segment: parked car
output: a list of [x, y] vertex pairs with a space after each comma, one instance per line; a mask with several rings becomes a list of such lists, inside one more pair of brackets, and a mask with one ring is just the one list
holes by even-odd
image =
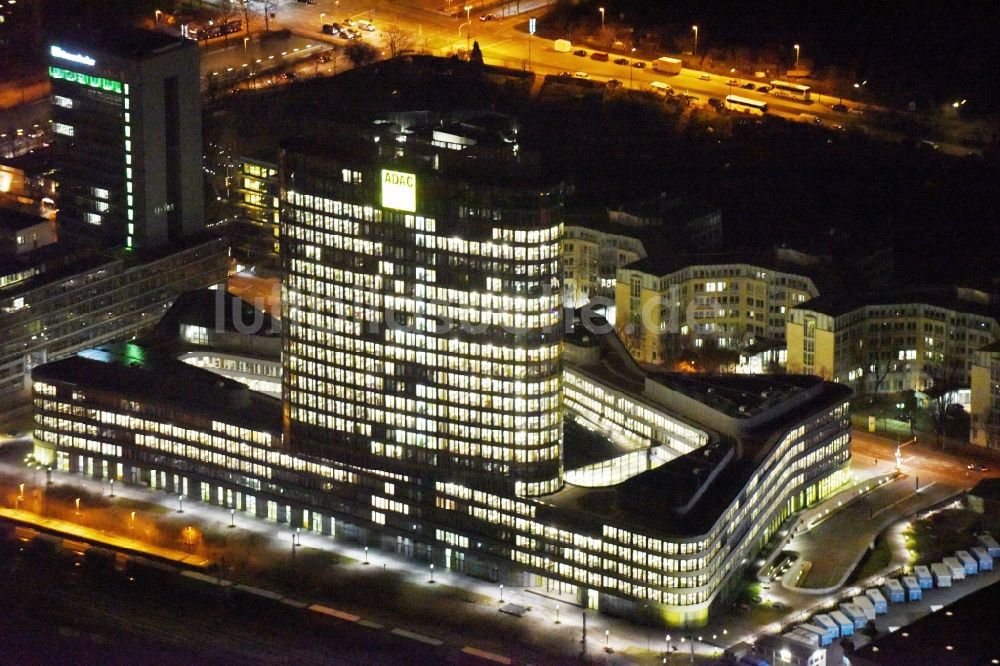
[[347, 18], [343, 20], [344, 25], [353, 27], [357, 25], [357, 24], [354, 20], [350, 18]]
[[708, 73], [703, 73], [698, 76], [699, 81], [700, 80], [707, 81], [711, 81], [711, 77]]
[[580, 57], [586, 57], [587, 55], [587, 51], [583, 49], [578, 49], [573, 52], [573, 55]]
[[590, 75], [588, 73], [580, 71], [578, 71], [573, 74], [573, 78], [578, 79], [590, 79]]
[[614, 63], [620, 65], [625, 65], [625, 66], [629, 65], [629, 62], [627, 58], [618, 58], [614, 60]]
[[749, 90], [754, 90], [757, 86], [752, 82], [748, 82], [740, 86], [744, 89]]
[[337, 24], [323, 24], [322, 29], [322, 34], [333, 35], [339, 35], [340, 30], [340, 26]]
[[296, 77], [296, 73], [293, 71], [288, 71], [281, 74], [281, 78], [285, 79], [286, 80], [294, 80]]
[[609, 54], [605, 52], [593, 52], [590, 57], [594, 60], [597, 61], [607, 62], [610, 58]]
[[831, 106], [831, 110], [840, 113], [846, 113], [847, 109], [846, 105], [842, 104], [843, 103], [839, 103]]
[[739, 81], [735, 79], [731, 79], [728, 81], [728, 85], [733, 86], [737, 86], [739, 85]]
[[362, 30], [370, 32], [376, 32], [376, 27], [372, 22], [365, 20], [360, 20], [356, 22], [356, 26]]
[[771, 90], [771, 86], [766, 84], [757, 87], [757, 91], [762, 92], [767, 92]]
[[708, 103], [709, 105], [718, 110], [721, 110], [724, 106], [723, 100], [716, 98], [709, 98]]
[[643, 61], [636, 61], [631, 65], [635, 68], [642, 69], [646, 68], [646, 63]]
[[622, 84], [619, 80], [615, 79], [609, 79], [606, 84], [608, 88], [613, 89], [620, 87]]
[[497, 19], [496, 14], [492, 13], [488, 13], [486, 14], [480, 15], [479, 20], [484, 22], [487, 21], [492, 21]]

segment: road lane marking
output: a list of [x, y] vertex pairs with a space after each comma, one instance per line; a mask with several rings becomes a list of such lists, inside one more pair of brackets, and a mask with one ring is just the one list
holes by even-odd
[[309, 610], [336, 618], [351, 622], [358, 622], [362, 617], [341, 611], [319, 604], [314, 604], [307, 607]]
[[391, 633], [414, 640], [435, 646], [439, 646], [443, 644], [443, 641], [412, 632], [402, 629], [397, 628], [392, 630]]
[[463, 653], [482, 658], [491, 661], [502, 664], [510, 665], [512, 662], [510, 658], [500, 655], [475, 648], [466, 646], [461, 649]]

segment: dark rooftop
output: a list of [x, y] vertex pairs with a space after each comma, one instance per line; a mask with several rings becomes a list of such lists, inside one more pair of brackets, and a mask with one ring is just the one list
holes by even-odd
[[160, 53], [175, 48], [196, 48], [195, 42], [168, 33], [146, 30], [129, 26], [117, 25], [108, 25], [93, 29], [77, 29], [70, 35], [56, 36], [51, 43], [65, 47], [72, 46], [87, 52], [108, 54], [125, 59], [139, 59]]
[[277, 432], [281, 429], [281, 400], [251, 390], [241, 383], [179, 361], [169, 356], [132, 343], [120, 343], [90, 349], [73, 356], [36, 367], [32, 372], [33, 379], [69, 384], [84, 391], [89, 388], [125, 395], [134, 400], [183, 406], [188, 412], [201, 414], [210, 419], [226, 420], [237, 425]]
[[954, 286], [924, 287], [902, 288], [861, 293], [854, 292], [824, 293], [818, 297], [794, 307], [798, 309], [813, 311], [832, 316], [839, 316], [865, 306], [874, 305], [900, 305], [921, 304], [950, 309], [960, 312], [996, 317], [1000, 314], [995, 298], [986, 295], [989, 301], [976, 300], [962, 295], [964, 290]]
[[753, 375], [731, 374], [714, 375], [706, 374], [662, 372], [651, 374], [651, 379], [673, 390], [688, 396], [730, 417], [745, 418], [785, 400], [793, 394], [821, 383], [821, 379], [812, 375], [772, 374]]
[[14, 232], [42, 223], [47, 222], [54, 223], [42, 217], [13, 210], [0, 208], [0, 228]]

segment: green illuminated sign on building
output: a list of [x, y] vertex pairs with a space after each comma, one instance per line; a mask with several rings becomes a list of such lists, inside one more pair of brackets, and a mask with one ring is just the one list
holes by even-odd
[[122, 86], [121, 82], [109, 79], [76, 72], [58, 67], [49, 66], [49, 76], [54, 79], [62, 79], [93, 87], [120, 94], [122, 93]]

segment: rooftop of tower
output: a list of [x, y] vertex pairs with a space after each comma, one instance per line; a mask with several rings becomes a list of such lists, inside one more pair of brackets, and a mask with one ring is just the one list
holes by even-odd
[[194, 42], [175, 35], [123, 25], [107, 25], [94, 28], [78, 29], [69, 34], [59, 35], [52, 40], [52, 44], [60, 46], [67, 49], [71, 47], [83, 51], [87, 56], [93, 53], [106, 54], [120, 58], [137, 60], [174, 49], [197, 46]]

